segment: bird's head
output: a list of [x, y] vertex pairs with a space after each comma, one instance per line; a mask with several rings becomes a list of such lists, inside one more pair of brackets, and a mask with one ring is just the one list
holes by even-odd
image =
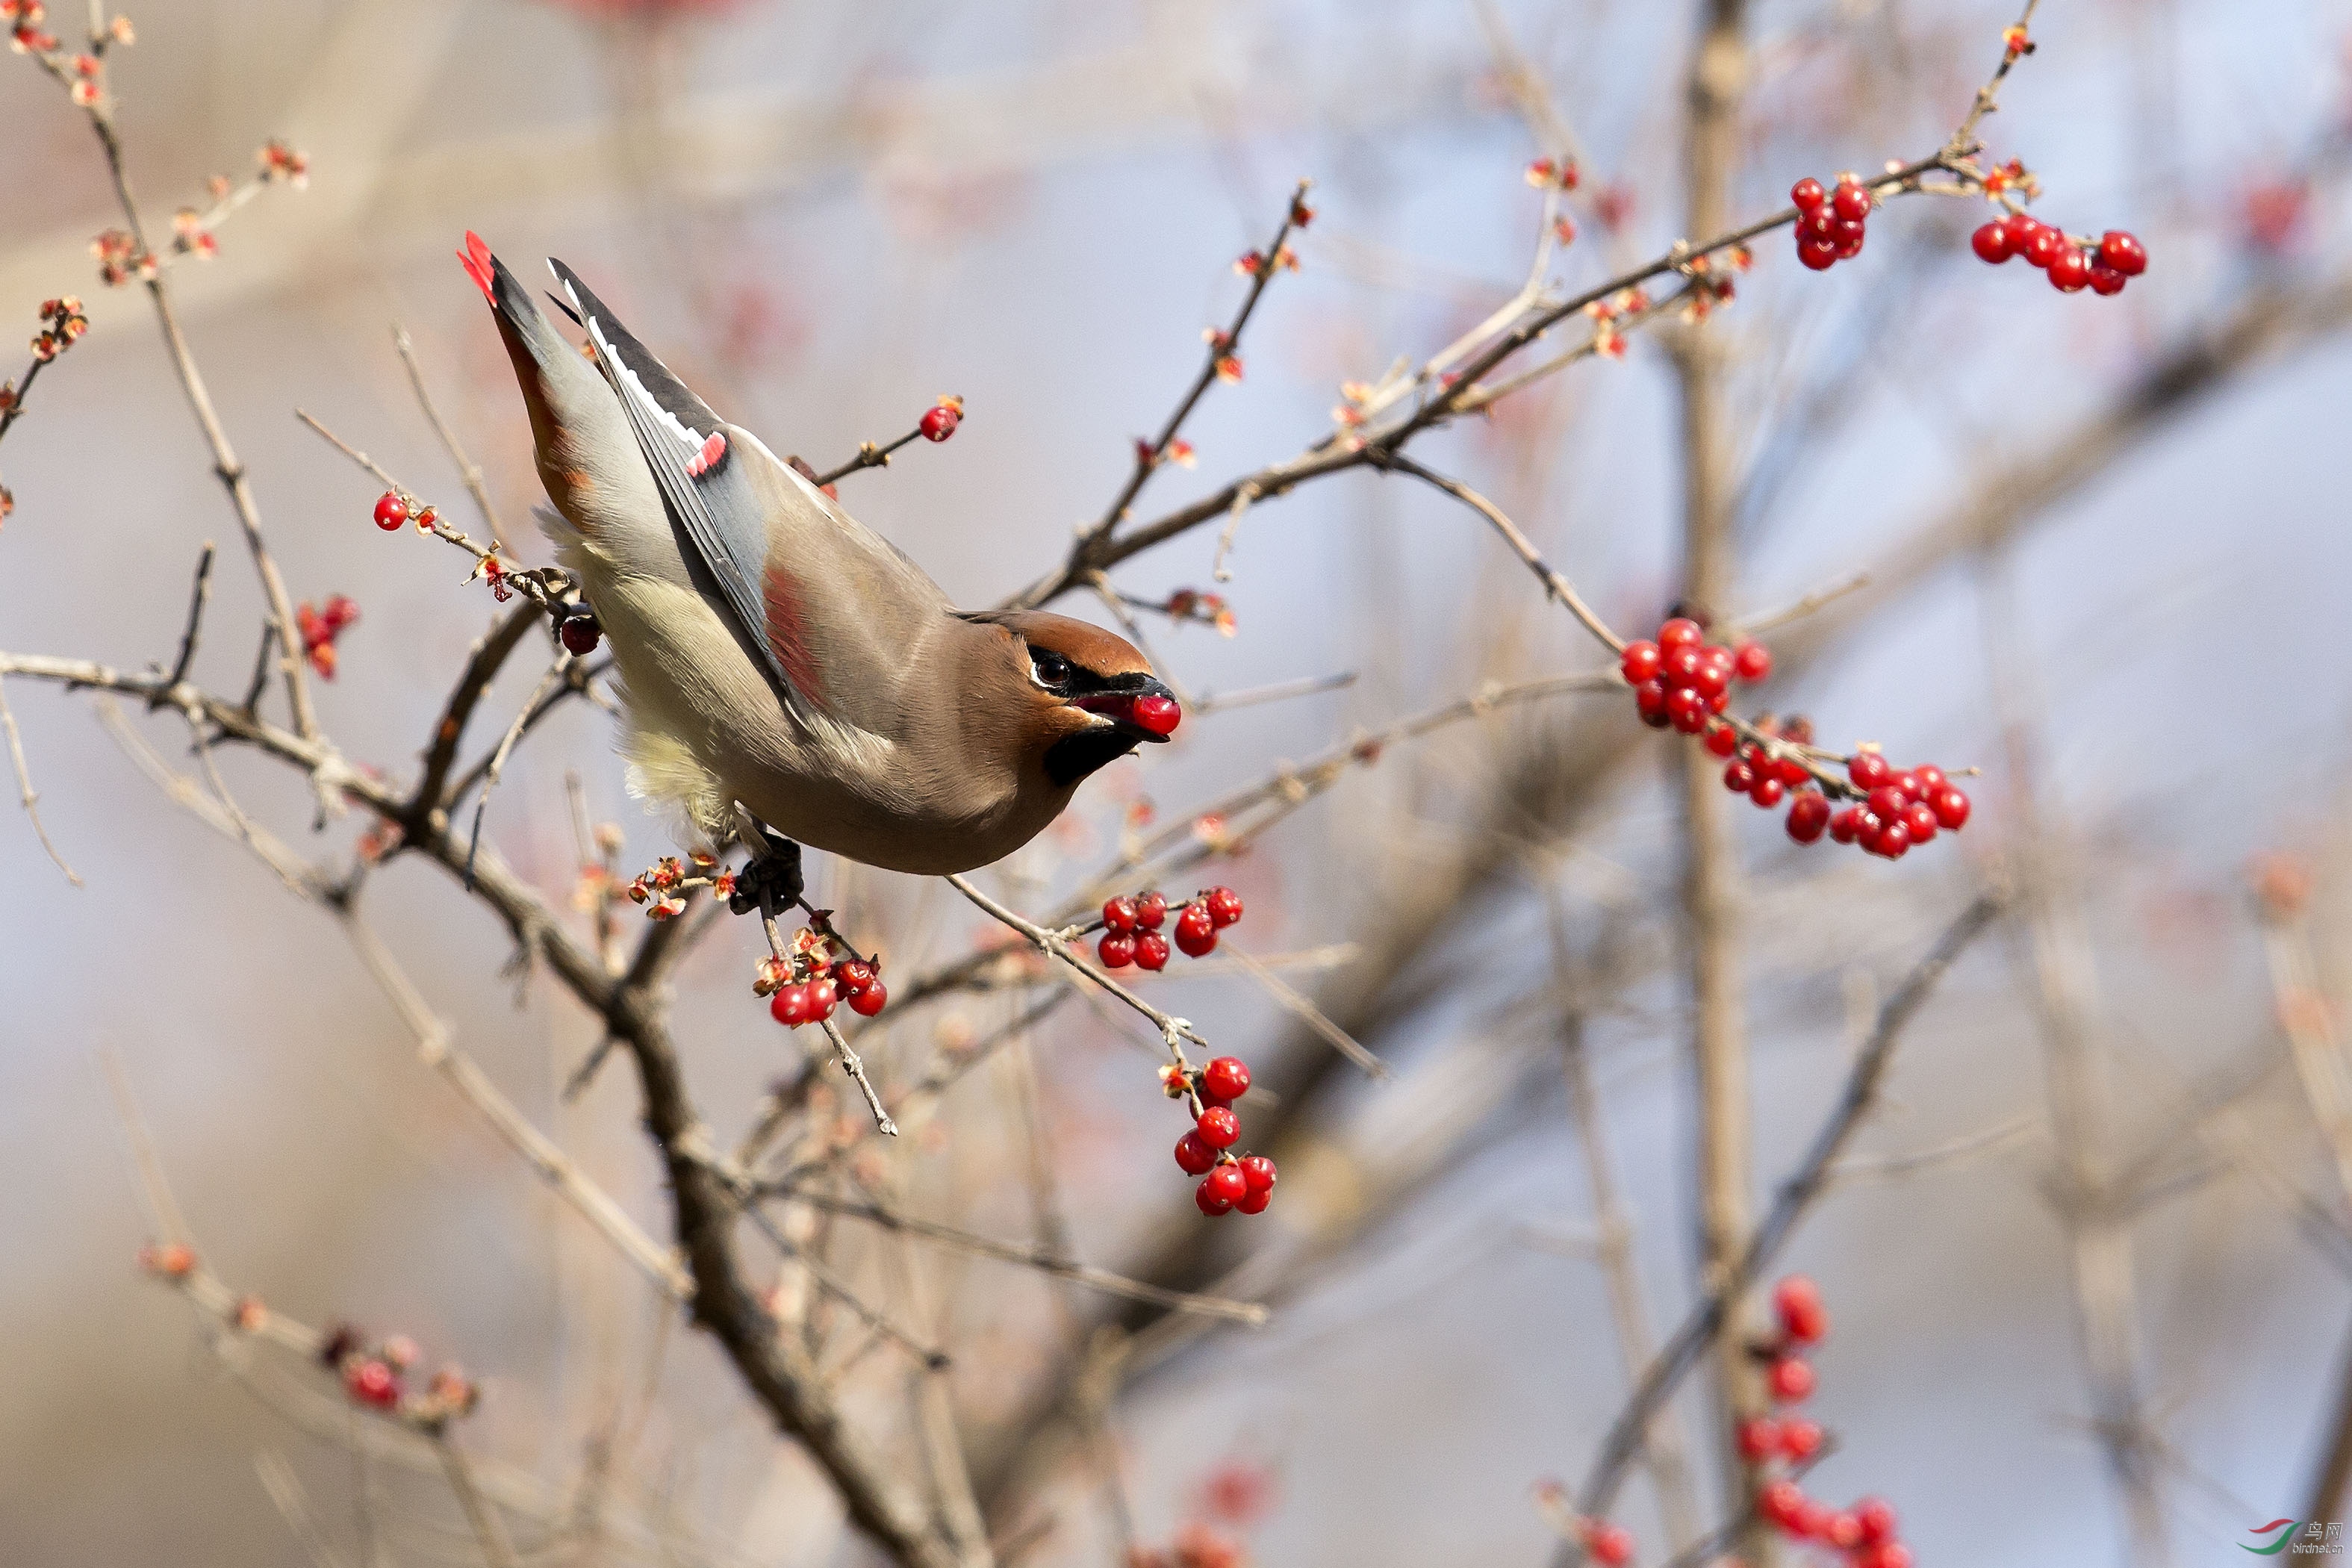
[[1004, 674], [1017, 685], [1019, 710], [1016, 728], [1023, 745], [1056, 787], [1069, 788], [1140, 743], [1164, 743], [1181, 721], [1181, 708], [1165, 685], [1155, 678], [1145, 657], [1122, 637], [1082, 621], [1045, 611], [969, 613], [965, 620], [999, 628], [1006, 637]]

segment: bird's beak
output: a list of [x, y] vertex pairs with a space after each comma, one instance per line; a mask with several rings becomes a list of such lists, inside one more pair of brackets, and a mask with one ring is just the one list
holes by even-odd
[[1125, 691], [1092, 693], [1075, 699], [1073, 705], [1105, 718], [1134, 734], [1139, 740], [1157, 743], [1167, 742], [1182, 719], [1181, 709], [1172, 693], [1158, 679], [1146, 677], [1138, 687]]

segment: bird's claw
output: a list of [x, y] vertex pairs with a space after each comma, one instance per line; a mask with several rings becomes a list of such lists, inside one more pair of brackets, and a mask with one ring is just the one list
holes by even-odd
[[736, 888], [729, 901], [731, 912], [741, 914], [762, 909], [780, 910], [793, 907], [800, 901], [805, 889], [800, 845], [761, 827], [761, 841], [736, 879]]

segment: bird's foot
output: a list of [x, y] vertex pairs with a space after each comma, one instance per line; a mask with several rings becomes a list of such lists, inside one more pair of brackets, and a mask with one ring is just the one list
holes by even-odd
[[762, 827], [760, 839], [752, 847], [752, 856], [736, 878], [735, 889], [730, 900], [730, 910], [737, 915], [764, 909], [772, 912], [799, 905], [805, 889], [800, 845]]

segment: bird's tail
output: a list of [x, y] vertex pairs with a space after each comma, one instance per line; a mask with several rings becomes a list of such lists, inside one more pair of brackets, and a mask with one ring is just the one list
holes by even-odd
[[606, 466], [618, 455], [634, 453], [634, 444], [619, 405], [604, 378], [558, 330], [530, 293], [478, 234], [468, 230], [457, 258], [489, 305], [513, 365], [530, 418], [541, 477], [568, 530], [549, 531], [559, 545], [606, 540], [620, 519], [612, 513], [617, 495]]

